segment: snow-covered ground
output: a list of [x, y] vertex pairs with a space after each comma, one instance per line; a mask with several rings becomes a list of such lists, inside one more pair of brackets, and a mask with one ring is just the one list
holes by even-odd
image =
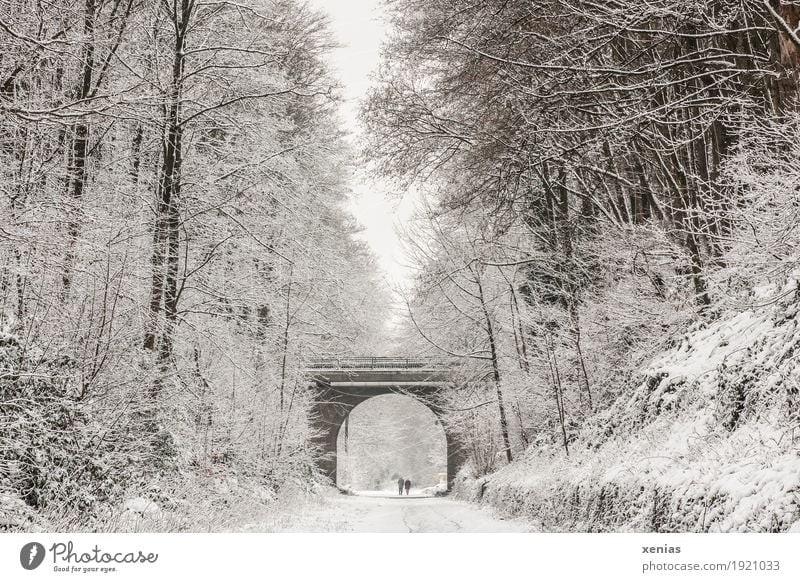
[[[368, 495], [328, 495], [296, 510], [293, 515], [268, 528], [272, 531], [291, 532], [349, 532], [372, 533], [434, 533], [453, 532], [476, 533], [511, 532], [534, 532], [534, 526], [522, 520], [503, 519], [493, 514], [490, 508], [479, 508], [474, 505], [442, 497], [427, 497], [420, 494], [401, 497], [380, 492]], [[243, 528], [247, 531], [264, 530], [263, 525], [251, 524]]]
[[[389, 498], [395, 498], [400, 497], [396, 491], [378, 490], [357, 490], [352, 492], [358, 496]], [[402, 497], [419, 498], [426, 498], [435, 496], [431, 492], [432, 488], [424, 489], [420, 489], [412, 488], [408, 494], [403, 493]]]

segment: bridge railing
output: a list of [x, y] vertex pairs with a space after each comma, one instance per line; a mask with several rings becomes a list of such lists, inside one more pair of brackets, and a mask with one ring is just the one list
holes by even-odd
[[387, 370], [444, 369], [449, 367], [453, 364], [439, 360], [415, 358], [380, 357], [330, 357], [313, 359], [306, 362], [306, 368], [310, 370], [317, 370], [321, 369], [328, 370], [350, 369], [369, 370]]

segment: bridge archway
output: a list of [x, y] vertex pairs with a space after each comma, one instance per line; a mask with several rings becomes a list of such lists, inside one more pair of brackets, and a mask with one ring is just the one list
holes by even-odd
[[455, 475], [465, 460], [464, 452], [453, 433], [443, 421], [443, 410], [437, 406], [438, 394], [450, 388], [449, 371], [446, 365], [426, 360], [415, 360], [399, 358], [338, 358], [312, 361], [306, 369], [313, 378], [314, 403], [312, 413], [312, 427], [316, 432], [313, 443], [319, 454], [318, 464], [322, 473], [335, 483], [337, 472], [337, 437], [344, 422], [354, 408], [372, 397], [391, 394], [405, 395], [415, 398], [427, 406], [440, 421], [444, 429], [446, 446], [447, 486], [451, 489]]
[[398, 477], [410, 479], [415, 490], [446, 485], [446, 436], [441, 422], [424, 403], [405, 395], [379, 395], [367, 399], [352, 410], [339, 430], [337, 442], [337, 486], [353, 490], [390, 491], [396, 493]]

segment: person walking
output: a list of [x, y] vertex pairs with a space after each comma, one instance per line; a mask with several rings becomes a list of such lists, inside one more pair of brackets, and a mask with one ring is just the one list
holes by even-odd
[[399, 494], [401, 497], [403, 493], [404, 481], [404, 480], [401, 476], [398, 480], [398, 488]]
[[406, 479], [404, 484], [406, 493], [406, 495], [408, 495], [411, 487], [411, 481], [408, 479]]

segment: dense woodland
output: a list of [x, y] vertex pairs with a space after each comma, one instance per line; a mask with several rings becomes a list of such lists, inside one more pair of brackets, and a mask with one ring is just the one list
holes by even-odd
[[[463, 361], [463, 387], [453, 394], [451, 422], [461, 430], [478, 477], [517, 457], [526, 447], [556, 445], [568, 456], [587, 421], [616, 402], [629, 399], [638, 369], [688, 331], [730, 313], [768, 306], [797, 292], [800, 195], [800, 121], [797, 91], [800, 72], [800, 3], [774, 0], [538, 1], [435, 2], [399, 0], [387, 2], [394, 33], [386, 47], [377, 83], [363, 109], [371, 158], [383, 175], [422, 193], [423, 205], [407, 237], [419, 267], [414, 290], [406, 295], [410, 318], [405, 335], [412, 346], [424, 337], [430, 353]], [[732, 431], [768, 407], [781, 407], [783, 427], [798, 423], [797, 377], [766, 393], [731, 385], [719, 405], [719, 424]], [[752, 289], [775, 283], [783, 295], [755, 296]], [[613, 423], [601, 415], [599, 434], [612, 435]]]
[[336, 114], [337, 82], [326, 69], [325, 56], [332, 44], [323, 16], [294, 0], [203, 1], [93, 0], [43, 2], [3, 0], [0, 9], [0, 486], [4, 512], [32, 510], [89, 522], [128, 497], [142, 495], [166, 506], [199, 491], [197, 482], [221, 475], [250, 482], [267, 497], [287, 483], [300, 488], [313, 481], [313, 453], [308, 446], [306, 379], [300, 373], [301, 359], [319, 354], [361, 352], [375, 346], [384, 294], [368, 250], [352, 236], [359, 228], [346, 211], [350, 157]]

